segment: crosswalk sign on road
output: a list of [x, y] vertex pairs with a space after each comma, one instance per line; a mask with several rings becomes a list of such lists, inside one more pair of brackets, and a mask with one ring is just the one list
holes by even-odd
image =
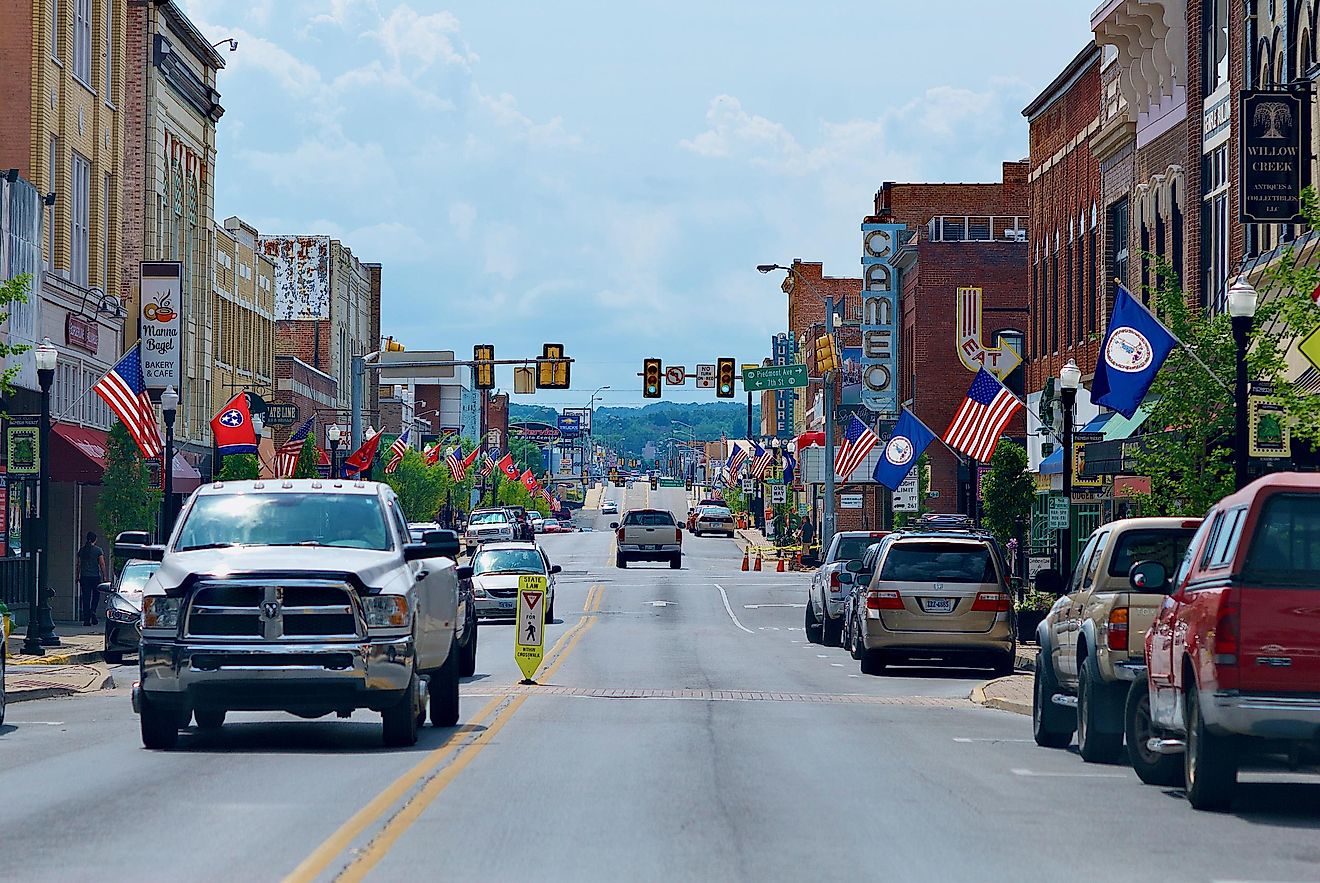
[[519, 579], [515, 642], [515, 659], [524, 676], [524, 683], [534, 683], [533, 678], [543, 659], [545, 616], [546, 577], [535, 575], [521, 575]]

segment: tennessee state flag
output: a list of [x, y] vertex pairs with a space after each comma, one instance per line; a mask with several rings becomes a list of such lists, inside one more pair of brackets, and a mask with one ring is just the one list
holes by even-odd
[[477, 459], [482, 450], [480, 446], [476, 446], [470, 454], [466, 456], [462, 462], [462, 464], [464, 471], [470, 468]]
[[535, 492], [539, 484], [529, 468], [521, 474], [520, 479], [525, 488], [530, 492]]
[[496, 464], [508, 480], [514, 481], [519, 479], [519, 473], [511, 455], [507, 452]]
[[218, 452], [222, 455], [256, 453], [258, 449], [255, 428], [253, 424], [246, 394], [241, 391], [231, 399], [210, 422]]
[[376, 457], [381, 435], [377, 433], [364, 442], [362, 446], [343, 462], [344, 477], [361, 475], [361, 473], [369, 471]]

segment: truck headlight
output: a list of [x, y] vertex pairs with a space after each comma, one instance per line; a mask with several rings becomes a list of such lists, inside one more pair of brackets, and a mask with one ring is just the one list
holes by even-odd
[[408, 625], [409, 606], [406, 597], [395, 595], [377, 595], [365, 597], [364, 602], [364, 609], [368, 627], [404, 627]]
[[183, 599], [160, 596], [151, 596], [143, 598], [143, 627], [163, 629], [170, 628], [177, 628], [183, 604]]

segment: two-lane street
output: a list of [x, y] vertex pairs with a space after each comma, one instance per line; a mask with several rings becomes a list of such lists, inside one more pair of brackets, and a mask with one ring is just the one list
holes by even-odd
[[[1174, 792], [1140, 786], [1128, 767], [1084, 765], [1071, 753], [1036, 748], [1025, 717], [978, 707], [966, 698], [988, 671], [903, 667], [884, 677], [863, 676], [844, 651], [807, 643], [802, 629], [805, 575], [740, 571], [741, 553], [734, 540], [685, 536], [683, 570], [653, 564], [614, 568], [610, 517], [586, 511], [577, 520], [592, 530], [540, 539], [562, 571], [538, 686], [518, 687], [510, 624], [481, 625], [477, 675], [463, 682], [462, 723], [454, 730], [427, 728], [413, 750], [382, 749], [377, 714], [304, 721], [282, 714], [234, 713], [220, 733], [185, 732], [176, 751], [142, 750], [127, 693], [134, 669], [119, 667], [118, 690], [87, 697], [35, 702], [12, 707], [4, 738], [5, 780], [0, 829], [22, 856], [21, 880], [122, 879], [147, 874], [158, 861], [152, 832], [169, 826], [168, 861], [186, 879], [402, 879], [417, 876], [457, 880], [760, 879], [809, 876], [819, 879], [1088, 879], [1102, 866], [1121, 879], [1170, 880], [1147, 862], [1150, 826], [1161, 823], [1216, 844], [1175, 879], [1312, 880], [1319, 856], [1295, 832], [1313, 828], [1319, 784], [1251, 776], [1238, 814], [1209, 816], [1191, 811]], [[1077, 840], [1058, 850], [1039, 838], [1078, 811], [1078, 796], [1112, 823], [1112, 837]], [[642, 504], [686, 512], [684, 491], [649, 489], [609, 490], [622, 509]]]

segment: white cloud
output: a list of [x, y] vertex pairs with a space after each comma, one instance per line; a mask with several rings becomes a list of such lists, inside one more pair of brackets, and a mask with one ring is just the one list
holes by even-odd
[[497, 123], [514, 133], [515, 138], [525, 141], [533, 147], [576, 147], [582, 144], [582, 138], [566, 131], [561, 117], [555, 117], [544, 123], [538, 123], [519, 110], [515, 98], [507, 92], [496, 95], [487, 95], [474, 85], [474, 93], [482, 106], [486, 108]]
[[470, 239], [473, 227], [477, 217], [477, 209], [468, 202], [457, 201], [450, 204], [448, 211], [448, 219], [459, 241], [465, 242]]
[[729, 157], [736, 153], [748, 154], [755, 158], [783, 159], [802, 155], [802, 148], [785, 127], [766, 118], [748, 113], [737, 98], [729, 95], [721, 95], [711, 100], [706, 116], [710, 128], [691, 139], [680, 140], [680, 146], [699, 155], [710, 157]]
[[424, 70], [438, 62], [467, 69], [477, 60], [477, 56], [458, 44], [457, 37], [460, 31], [459, 21], [453, 14], [446, 11], [425, 15], [420, 14], [410, 6], [403, 4], [392, 9], [389, 15], [382, 19], [375, 30], [367, 31], [365, 35], [379, 42], [396, 66], [415, 65], [414, 73]]

